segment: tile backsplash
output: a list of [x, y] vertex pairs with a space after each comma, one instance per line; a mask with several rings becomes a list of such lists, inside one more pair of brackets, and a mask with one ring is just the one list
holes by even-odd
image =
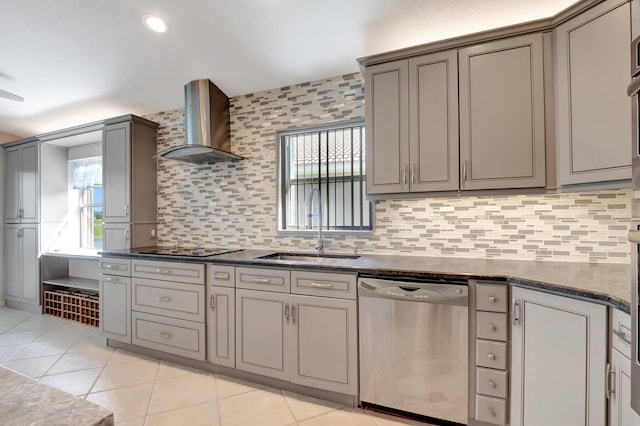
[[[313, 251], [315, 235], [277, 234], [276, 221], [276, 133], [280, 131], [335, 122], [364, 119], [364, 82], [359, 72], [337, 77], [231, 98], [231, 152], [244, 156], [246, 160], [201, 166], [172, 161], [160, 161], [158, 171], [159, 242], [164, 245], [175, 244]], [[538, 195], [472, 196], [376, 201], [374, 230], [368, 233], [327, 236], [327, 251], [350, 252], [358, 245], [360, 253], [398, 254], [553, 261], [629, 263], [629, 246], [627, 238], [632, 190], [612, 190], [595, 192]], [[184, 137], [183, 109], [150, 114], [145, 117], [160, 124], [158, 150], [183, 143]]]

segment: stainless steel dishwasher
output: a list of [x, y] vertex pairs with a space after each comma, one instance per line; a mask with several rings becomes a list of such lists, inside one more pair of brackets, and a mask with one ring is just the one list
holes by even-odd
[[360, 400], [363, 406], [410, 414], [464, 424], [468, 423], [468, 288], [466, 280], [445, 280], [399, 281], [395, 279], [360, 277], [358, 281], [360, 354]]

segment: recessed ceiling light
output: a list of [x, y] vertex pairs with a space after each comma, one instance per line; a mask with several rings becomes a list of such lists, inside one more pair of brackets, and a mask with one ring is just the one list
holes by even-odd
[[155, 15], [147, 14], [143, 16], [142, 20], [145, 26], [154, 32], [163, 33], [167, 32], [169, 29], [169, 25], [161, 18]]

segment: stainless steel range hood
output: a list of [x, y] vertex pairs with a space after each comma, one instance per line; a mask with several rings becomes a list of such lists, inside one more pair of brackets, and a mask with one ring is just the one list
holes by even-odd
[[157, 154], [162, 158], [200, 164], [243, 159], [243, 157], [230, 153], [230, 132], [229, 99], [223, 92], [208, 79], [191, 81], [185, 87], [185, 144], [167, 149]]

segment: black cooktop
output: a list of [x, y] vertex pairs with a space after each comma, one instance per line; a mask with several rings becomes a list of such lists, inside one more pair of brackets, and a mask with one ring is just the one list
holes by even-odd
[[211, 248], [182, 248], [160, 247], [152, 247], [148, 248], [143, 248], [131, 251], [137, 254], [148, 254], [172, 256], [197, 257], [207, 257], [229, 253], [241, 251], [243, 250], [239, 249]]

